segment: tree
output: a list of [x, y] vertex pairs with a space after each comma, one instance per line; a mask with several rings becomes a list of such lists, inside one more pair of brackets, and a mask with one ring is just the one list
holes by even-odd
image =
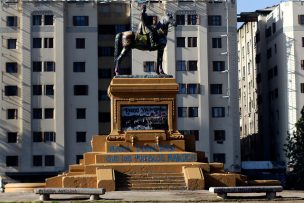
[[301, 111], [301, 116], [295, 125], [296, 129], [292, 134], [288, 133], [287, 142], [284, 146], [285, 146], [285, 150], [287, 158], [289, 159], [288, 164], [293, 170], [292, 171], [292, 172], [295, 177], [294, 182], [295, 180], [294, 185], [299, 188], [304, 188], [304, 105]]

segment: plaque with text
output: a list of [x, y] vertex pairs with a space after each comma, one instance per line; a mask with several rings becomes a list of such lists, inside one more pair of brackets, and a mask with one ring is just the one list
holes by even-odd
[[123, 131], [134, 130], [167, 130], [168, 128], [168, 109], [167, 105], [143, 105], [139, 106], [135, 105], [133, 106], [121, 106], [121, 130]]

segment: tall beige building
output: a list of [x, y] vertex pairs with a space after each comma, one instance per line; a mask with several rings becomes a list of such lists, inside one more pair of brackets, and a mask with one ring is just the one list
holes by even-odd
[[[287, 132], [292, 132], [295, 128], [295, 124], [300, 116], [300, 112], [304, 104], [304, 79], [303, 75], [304, 67], [304, 54], [303, 50], [304, 44], [304, 1], [287, 1], [273, 7], [256, 11], [257, 22], [253, 23], [246, 23], [239, 31], [239, 51], [244, 43], [241, 38], [246, 26], [250, 27], [252, 25], [256, 26], [256, 31], [250, 34], [255, 43], [251, 52], [256, 52], [255, 60], [256, 94], [256, 108], [258, 112], [258, 135], [261, 142], [259, 146], [261, 153], [260, 160], [286, 160], [284, 149], [284, 143], [286, 142]], [[243, 95], [248, 95], [253, 92], [242, 85], [240, 88]], [[239, 71], [242, 72], [242, 64], [246, 64], [246, 59], [240, 56]], [[243, 136], [251, 135], [249, 131], [242, 133]], [[242, 114], [242, 121], [246, 123], [245, 115]], [[240, 107], [244, 110], [246, 103], [242, 103]], [[245, 80], [249, 80], [248, 76]], [[255, 110], [253, 106], [251, 110]]]
[[[1, 0], [0, 29], [1, 38], [0, 47], [1, 86], [2, 92], [1, 98], [0, 161], [0, 172], [10, 175], [26, 174], [36, 174], [41, 175], [65, 170], [69, 164], [79, 161], [83, 153], [90, 150], [90, 141], [93, 134], [106, 135], [110, 130], [110, 104], [107, 94], [107, 87], [113, 75], [113, 55], [115, 34], [122, 31], [137, 28], [141, 5], [134, 1], [105, 3], [101, 1], [29, 1]], [[177, 20], [178, 26], [172, 29], [168, 36], [168, 43], [164, 55], [164, 65], [166, 73], [174, 75], [180, 86], [180, 91], [177, 100], [178, 127], [186, 136], [191, 134], [196, 137], [196, 150], [205, 151], [209, 161], [220, 161], [225, 163], [225, 168], [229, 170], [239, 170], [240, 158], [239, 135], [239, 122], [236, 33], [236, 1], [203, 1], [149, 1], [147, 5], [147, 14], [159, 18], [167, 12], [173, 13]], [[131, 54], [124, 60], [121, 67], [125, 74], [151, 74], [156, 61], [156, 53], [133, 50]]]

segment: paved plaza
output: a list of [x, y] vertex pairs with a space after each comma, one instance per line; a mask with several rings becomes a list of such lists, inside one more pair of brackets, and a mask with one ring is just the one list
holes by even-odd
[[[106, 194], [102, 196], [101, 195], [102, 199], [95, 202], [159, 202], [157, 203], [164, 202], [224, 202], [215, 195], [206, 190], [190, 191], [182, 191], [176, 190], [174, 191], [122, 191], [106, 192]], [[39, 195], [32, 193], [0, 193], [0, 202], [35, 202], [39, 201]], [[239, 193], [228, 195], [226, 202], [254, 202], [267, 201], [264, 193], [256, 194], [246, 194]], [[291, 191], [285, 190], [285, 191], [277, 193], [277, 198], [272, 201], [279, 202], [304, 202], [304, 191]], [[51, 200], [48, 202], [81, 202], [88, 201], [89, 196], [83, 195], [51, 195]]]

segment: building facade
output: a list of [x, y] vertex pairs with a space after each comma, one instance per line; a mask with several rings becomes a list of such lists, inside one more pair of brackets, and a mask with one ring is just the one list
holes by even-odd
[[[2, 0], [1, 4], [0, 21], [1, 42], [0, 46], [1, 82], [2, 95], [1, 100], [1, 120], [0, 139], [1, 143], [0, 167], [1, 173], [52, 172], [64, 171], [69, 164], [76, 163], [84, 152], [90, 151], [90, 138], [96, 134], [107, 135], [110, 131], [110, 102], [107, 96], [107, 87], [113, 75], [113, 55], [115, 34], [122, 31], [137, 28], [142, 5], [136, 2], [105, 3], [101, 1], [70, 2], [58, 1], [22, 1]], [[149, 1], [147, 5], [147, 14], [159, 18], [167, 12], [173, 13], [177, 20], [178, 26], [169, 32], [167, 47], [164, 54], [164, 65], [166, 73], [174, 75], [181, 89], [177, 98], [178, 127], [186, 136], [190, 134], [196, 136], [196, 150], [205, 151], [209, 161], [220, 161], [225, 163], [225, 168], [229, 170], [239, 170], [240, 159], [239, 134], [239, 122], [236, 32], [236, 1], [199, 1]], [[156, 53], [134, 50], [122, 63], [122, 69], [124, 74], [151, 74], [156, 61]]]
[[[285, 161], [284, 143], [286, 142], [287, 132], [292, 132], [295, 128], [295, 124], [300, 116], [300, 112], [304, 104], [304, 78], [303, 74], [304, 66], [303, 56], [304, 38], [304, 2], [287, 1], [266, 10], [268, 11], [258, 11], [257, 27], [255, 35], [256, 45], [256, 56], [255, 60], [256, 64], [256, 76], [257, 98], [256, 98], [258, 114], [258, 133], [262, 139], [263, 152], [260, 158], [264, 160]], [[250, 93], [245, 89], [243, 89], [243, 93]], [[239, 66], [240, 71], [243, 67]], [[242, 108], [245, 108], [243, 103]]]

